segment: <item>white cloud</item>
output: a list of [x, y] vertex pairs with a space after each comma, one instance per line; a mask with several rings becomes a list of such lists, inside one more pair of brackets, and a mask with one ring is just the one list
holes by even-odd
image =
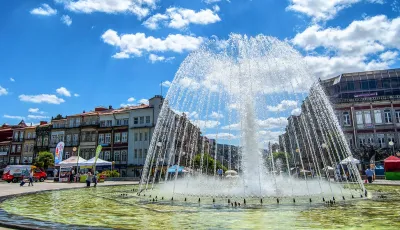
[[396, 12], [400, 12], [400, 1], [398, 0], [394, 0], [391, 5], [393, 11]]
[[129, 97], [127, 101], [130, 102], [134, 102], [136, 99], [132, 97], [130, 97], [130, 99]]
[[139, 104], [144, 104], [148, 105], [149, 104], [149, 100], [147, 99], [141, 99], [137, 102], [139, 102]]
[[144, 22], [143, 25], [150, 29], [155, 29], [159, 28], [159, 24], [162, 23], [171, 28], [177, 29], [181, 29], [185, 28], [191, 24], [196, 24], [203, 25], [212, 24], [221, 21], [221, 20], [217, 13], [215, 13], [219, 11], [219, 7], [215, 7], [213, 11], [209, 9], [203, 9], [197, 12], [193, 10], [189, 9], [179, 8], [175, 7], [171, 7], [166, 10], [165, 14], [157, 14], [151, 17]]
[[291, 115], [299, 116], [301, 113], [301, 108], [296, 108], [291, 111]]
[[70, 16], [66, 15], [64, 15], [61, 17], [61, 21], [68, 26], [70, 26], [72, 23], [72, 18], [71, 20]]
[[11, 83], [12, 82], [15, 82], [15, 79], [14, 78], [10, 78]]
[[215, 128], [220, 125], [220, 122], [219, 121], [209, 120], [195, 120], [193, 121], [192, 121], [194, 125], [200, 128], [201, 129], [211, 128]]
[[161, 83], [162, 86], [168, 88], [171, 86], [172, 82], [168, 81], [165, 81]]
[[292, 42], [296, 45], [308, 51], [311, 51], [321, 47], [340, 53], [338, 54], [359, 56], [384, 51], [385, 47], [400, 48], [400, 36], [397, 35], [400, 33], [400, 17], [390, 20], [384, 14], [359, 21], [353, 21], [348, 27], [343, 29], [337, 28], [332, 28], [324, 29], [317, 25], [310, 26], [304, 31], [296, 35]]
[[40, 111], [39, 108], [29, 108], [28, 112], [31, 113], [44, 114], [45, 112], [44, 111]]
[[219, 133], [217, 134], [206, 134], [205, 136], [210, 139], [227, 140], [236, 139], [238, 138], [234, 135], [229, 133]]
[[79, 97], [80, 95], [76, 93], [75, 92], [74, 97]]
[[17, 116], [7, 115], [3, 115], [4, 118], [10, 119], [25, 120], [25, 117], [21, 116]]
[[275, 143], [279, 142], [279, 135], [283, 134], [284, 132], [277, 131], [261, 130], [263, 131], [259, 131], [259, 137], [261, 142], [266, 143], [270, 143], [268, 142]]
[[224, 115], [220, 113], [213, 111], [210, 116], [211, 118], [216, 119], [220, 119], [224, 117]]
[[8, 93], [7, 89], [6, 89], [1, 86], [0, 87], [0, 96], [3, 95], [7, 95]]
[[223, 0], [202, 0], [207, 4], [211, 4], [216, 3], [221, 1]]
[[382, 61], [391, 61], [395, 60], [399, 56], [399, 52], [397, 51], [389, 51], [385, 52], [381, 54], [379, 55], [381, 56], [379, 56]]
[[56, 2], [64, 5], [65, 9], [75, 12], [84, 13], [88, 13], [99, 12], [111, 14], [124, 13], [131, 13], [135, 15], [140, 19], [147, 16], [150, 12], [150, 11], [156, 7], [156, 2], [159, 0], [79, 0], [75, 1], [69, 0], [55, 0]]
[[152, 51], [159, 52], [164, 52], [171, 51], [179, 53], [186, 51], [191, 51], [197, 49], [203, 41], [203, 38], [199, 37], [194, 37], [186, 35], [178, 34], [172, 34], [168, 35], [165, 39], [156, 38], [151, 36], [147, 37], [144, 33], [128, 34], [124, 34], [119, 36], [116, 31], [109, 29], [104, 33], [101, 37], [105, 43], [118, 47], [121, 52], [127, 55], [132, 54], [136, 56], [141, 56], [143, 51], [152, 52]]
[[282, 100], [278, 105], [274, 106], [267, 106], [267, 110], [274, 112], [281, 112], [289, 109], [293, 109], [297, 107], [297, 101], [289, 100]]
[[159, 56], [154, 54], [150, 54], [149, 57], [149, 59], [153, 64], [157, 62], [166, 62], [174, 59], [174, 57], [169, 57], [167, 58], [163, 56]]
[[214, 5], [213, 8], [214, 13], [215, 12], [219, 12], [220, 11], [220, 7], [218, 5]]
[[49, 16], [57, 14], [57, 10], [52, 8], [47, 4], [42, 4], [42, 6], [37, 8], [32, 9], [30, 12], [32, 14], [45, 16]]
[[[285, 128], [288, 123], [287, 118], [285, 117], [270, 117], [272, 118], [268, 118], [265, 120], [257, 120], [257, 125], [258, 123], [259, 128], [264, 129], [270, 129]], [[229, 130], [227, 129], [236, 130], [240, 130], [240, 123], [237, 123], [228, 125], [222, 127], [223, 130]]]
[[114, 54], [112, 57], [116, 59], [125, 59], [130, 58], [130, 55], [124, 52], [121, 52]]
[[60, 104], [65, 102], [65, 100], [61, 98], [59, 98], [55, 95], [43, 94], [39, 94], [41, 95], [20, 95], [19, 97], [20, 101], [36, 103], [41, 103], [56, 104]]
[[71, 96], [70, 90], [69, 92], [65, 87], [61, 87], [57, 89], [56, 92], [60, 95], [68, 97], [72, 97]]
[[49, 117], [48, 116], [34, 115], [28, 115], [28, 118], [35, 120], [48, 119]]
[[[342, 10], [346, 8], [353, 6], [351, 5], [364, 1], [362, 0], [289, 0], [290, 4], [287, 8], [287, 10], [293, 11], [304, 14], [310, 17], [315, 21], [324, 21], [332, 19]], [[385, 2], [382, 0], [365, 0], [366, 2], [373, 3], [383, 4]]]
[[[314, 52], [318, 49], [324, 49], [326, 54], [322, 56], [317, 55], [313, 56], [312, 55], [305, 57], [309, 67], [317, 76], [323, 78], [336, 76], [341, 73], [357, 71], [363, 71], [390, 68], [389, 67], [393, 62], [394, 51], [400, 49], [400, 17], [389, 19], [384, 15], [367, 18], [359, 21], [354, 21], [344, 29], [338, 28], [329, 28], [325, 29], [317, 25], [313, 25], [309, 27], [304, 31], [298, 34], [292, 39], [292, 43], [300, 47], [309, 52]], [[380, 56], [381, 59], [374, 59], [373, 56]], [[388, 52], [389, 48], [393, 53]]]
[[126, 107], [135, 106], [135, 104], [123, 103], [119, 105], [124, 108]]

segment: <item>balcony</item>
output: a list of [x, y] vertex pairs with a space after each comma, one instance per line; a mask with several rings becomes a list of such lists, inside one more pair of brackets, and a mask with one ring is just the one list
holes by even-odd
[[24, 138], [13, 138], [13, 142], [23, 142], [24, 140]]
[[98, 126], [99, 124], [100, 123], [96, 121], [93, 121], [89, 122], [83, 122], [82, 121], [81, 126]]

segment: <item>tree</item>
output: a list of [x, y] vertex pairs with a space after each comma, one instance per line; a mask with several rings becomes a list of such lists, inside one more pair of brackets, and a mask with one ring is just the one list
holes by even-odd
[[35, 166], [40, 168], [44, 168], [46, 171], [49, 166], [53, 166], [54, 164], [54, 157], [52, 153], [50, 152], [45, 151], [43, 152], [39, 152], [39, 154], [37, 158], [34, 163]]
[[[207, 172], [209, 174], [214, 174], [214, 166], [215, 162], [213, 157], [212, 156], [208, 154], [204, 154], [203, 159], [202, 169], [203, 173]], [[195, 157], [194, 162], [196, 168], [200, 169], [201, 163], [201, 154], [197, 154]], [[220, 161], [219, 163], [218, 159], [216, 163], [216, 168], [219, 169], [223, 169], [224, 173], [227, 169], [224, 165], [223, 167]]]

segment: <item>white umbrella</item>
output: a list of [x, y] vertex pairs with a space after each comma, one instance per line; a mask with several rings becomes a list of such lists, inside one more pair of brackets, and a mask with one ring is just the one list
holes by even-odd
[[90, 166], [94, 165], [95, 161], [96, 161], [96, 166], [111, 166], [112, 164], [112, 162], [110, 162], [103, 160], [99, 158], [98, 157], [97, 161], [95, 159], [97, 158], [94, 157], [85, 162], [80, 165], [81, 166]]
[[80, 166], [81, 166], [86, 162], [87, 162], [86, 160], [80, 157], [79, 156], [79, 160], [77, 156], [71, 156], [71, 157], [63, 161], [56, 165], [56, 166], [65, 167]]
[[350, 164], [348, 163], [360, 164], [360, 161], [359, 160], [354, 158], [350, 156], [348, 157], [340, 162], [342, 163], [340, 164]]

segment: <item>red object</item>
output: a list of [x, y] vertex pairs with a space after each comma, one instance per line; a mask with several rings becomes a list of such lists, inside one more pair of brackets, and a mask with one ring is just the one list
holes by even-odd
[[[7, 181], [8, 183], [12, 182], [15, 183], [23, 179], [23, 176], [15, 177], [11, 172], [10, 170], [8, 171], [3, 173], [2, 178], [2, 180]], [[44, 172], [38, 169], [35, 169], [34, 176], [35, 179], [42, 182], [47, 178], [47, 174]]]
[[384, 160], [384, 166], [385, 172], [400, 172], [400, 158], [394, 156], [390, 156]]

